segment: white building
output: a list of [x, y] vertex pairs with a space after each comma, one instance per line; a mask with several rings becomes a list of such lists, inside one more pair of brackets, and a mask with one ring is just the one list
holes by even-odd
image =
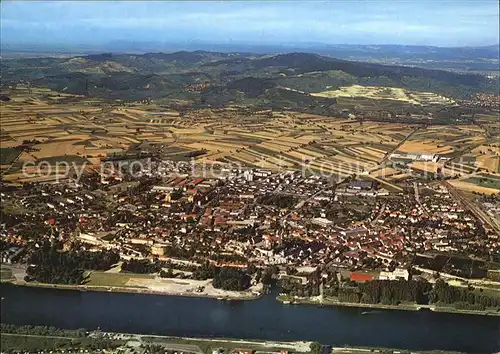
[[407, 269], [396, 268], [393, 272], [386, 272], [384, 271], [380, 272], [379, 279], [382, 280], [401, 280], [399, 279], [408, 280], [409, 278], [409, 273]]

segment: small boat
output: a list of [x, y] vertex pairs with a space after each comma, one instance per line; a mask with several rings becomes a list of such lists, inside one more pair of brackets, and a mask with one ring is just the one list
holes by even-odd
[[380, 312], [381, 311], [365, 311], [361, 313], [361, 315], [365, 315], [376, 314]]
[[285, 300], [284, 299], [283, 304], [290, 304], [291, 302], [287, 300]]

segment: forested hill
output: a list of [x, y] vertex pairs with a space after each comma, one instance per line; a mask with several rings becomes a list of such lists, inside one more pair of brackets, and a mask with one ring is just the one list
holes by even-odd
[[320, 105], [325, 108], [333, 104], [336, 100], [314, 97], [309, 94], [356, 84], [366, 86], [387, 86], [434, 93], [457, 98], [464, 98], [479, 92], [498, 92], [497, 82], [484, 76], [410, 67], [348, 61], [306, 53], [293, 53], [269, 56], [246, 53], [226, 53], [199, 51], [191, 52], [183, 51], [172, 53], [123, 54], [103, 54], [63, 58], [32, 58], [3, 60], [1, 84], [4, 90], [20, 83], [44, 87], [57, 91], [111, 99], [133, 100], [152, 99], [166, 102], [180, 100], [196, 105], [223, 105], [233, 103], [278, 107], [285, 107], [297, 105]]

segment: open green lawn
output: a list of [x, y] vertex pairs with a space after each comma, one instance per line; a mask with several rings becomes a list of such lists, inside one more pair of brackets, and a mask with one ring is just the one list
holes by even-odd
[[148, 275], [137, 274], [123, 273], [108, 273], [96, 271], [91, 271], [89, 278], [85, 284], [91, 286], [126, 286], [126, 283], [132, 278], [140, 278], [138, 277], [147, 278], [151, 278], [154, 276]]

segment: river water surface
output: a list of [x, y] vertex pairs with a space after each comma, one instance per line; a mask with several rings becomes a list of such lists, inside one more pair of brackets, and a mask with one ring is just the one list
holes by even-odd
[[10, 284], [1, 284], [1, 322], [15, 324], [45, 325], [71, 329], [81, 328], [94, 329], [98, 327], [105, 331], [196, 337], [225, 337], [245, 339], [288, 340], [312, 340], [335, 346], [368, 346], [426, 350], [437, 349], [489, 353], [500, 352], [500, 317], [439, 313], [428, 311], [409, 311], [387, 310], [368, 311], [360, 308], [324, 307], [304, 305], [282, 305], [271, 295], [252, 301], [222, 301], [204, 298], [101, 292], [86, 292], [14, 286]]

